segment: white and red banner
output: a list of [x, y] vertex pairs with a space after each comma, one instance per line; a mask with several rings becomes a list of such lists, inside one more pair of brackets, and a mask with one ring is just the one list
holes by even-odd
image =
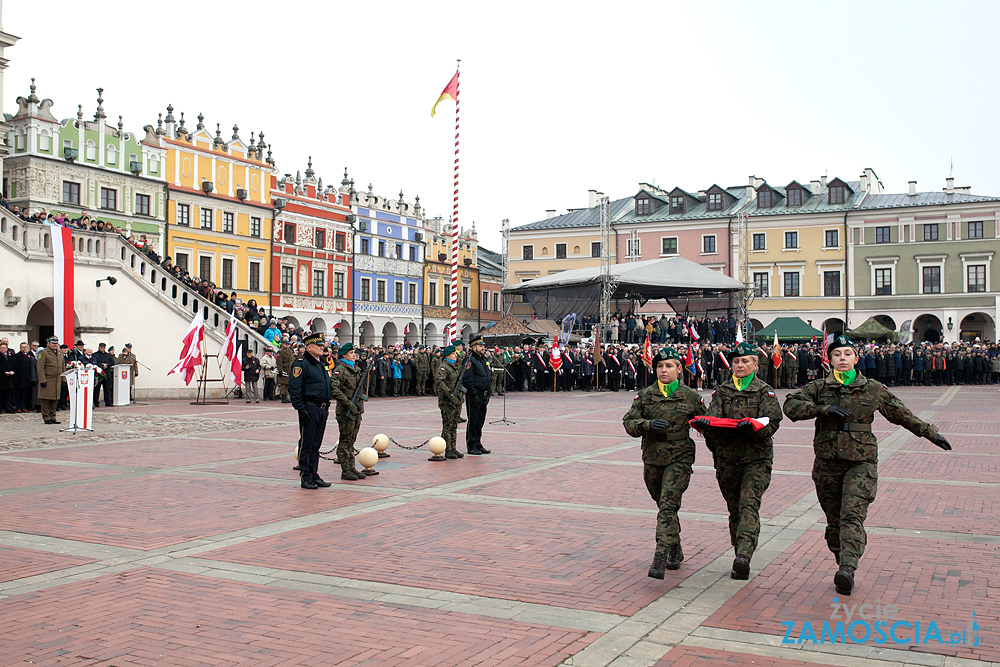
[[73, 247], [71, 228], [58, 226], [52, 226], [47, 229], [51, 230], [53, 242], [54, 300], [53, 308], [54, 314], [54, 335], [59, 338], [60, 342], [72, 346], [75, 338], [74, 333], [74, 309], [75, 279]]
[[226, 366], [228, 370], [223, 373], [234, 386], [241, 384], [242, 369], [242, 361], [240, 357], [239, 343], [237, 339], [238, 331], [236, 316], [234, 311], [231, 315], [230, 321], [227, 324], [227, 329], [226, 338], [223, 345], [223, 358], [227, 361]]
[[182, 341], [182, 348], [179, 361], [166, 375], [183, 371], [185, 383], [189, 385], [197, 369], [202, 363], [202, 347], [204, 339], [204, 318], [200, 308], [198, 313], [191, 323]]
[[782, 355], [780, 350], [778, 337], [775, 331], [772, 353], [772, 363], [775, 368], [779, 368], [782, 363]]
[[553, 370], [557, 371], [561, 368], [563, 360], [562, 361], [561, 353], [559, 349], [558, 338], [555, 338], [550, 355], [550, 363]]
[[69, 426], [62, 431], [92, 430], [93, 398], [95, 372], [91, 369], [86, 369], [74, 367], [64, 374], [66, 379], [69, 396], [70, 412]]
[[241, 345], [237, 343], [233, 357], [229, 359], [228, 368], [228, 374], [229, 380], [233, 385], [234, 387], [240, 385], [242, 381]]
[[700, 337], [694, 324], [695, 323], [689, 323], [689, 333], [692, 341], [697, 341]]
[[717, 354], [720, 360], [727, 370], [731, 370], [730, 364], [725, 354], [721, 351]]

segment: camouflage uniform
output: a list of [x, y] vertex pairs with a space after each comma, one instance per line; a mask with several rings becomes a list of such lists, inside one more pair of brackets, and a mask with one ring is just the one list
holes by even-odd
[[421, 396], [426, 395], [427, 384], [431, 363], [430, 357], [425, 350], [420, 350], [415, 354], [414, 359], [416, 370], [416, 395]]
[[356, 471], [355, 462], [354, 447], [364, 411], [364, 400], [359, 407], [353, 405], [352, 398], [359, 382], [365, 380], [367, 376], [361, 361], [357, 361], [353, 367], [341, 359], [332, 374], [331, 385], [332, 400], [336, 401], [336, 417], [339, 429], [339, 439], [337, 447], [337, 459], [340, 463], [344, 472]]
[[438, 398], [438, 405], [441, 412], [442, 422], [442, 430], [441, 437], [446, 441], [446, 453], [457, 453], [456, 444], [458, 423], [461, 416], [462, 399], [456, 397], [453, 392], [460, 370], [457, 366], [457, 361], [454, 365], [442, 358], [434, 379], [434, 390]]
[[[651, 497], [658, 505], [656, 536], [657, 551], [666, 551], [679, 544], [680, 525], [678, 518], [682, 495], [688, 487], [695, 457], [695, 444], [689, 433], [689, 420], [705, 414], [705, 407], [698, 393], [681, 383], [669, 397], [664, 397], [656, 383], [640, 391], [633, 401], [631, 408], [623, 418], [624, 429], [630, 436], [643, 438], [641, 443], [645, 485]], [[651, 419], [664, 419], [670, 423], [668, 430], [659, 432], [648, 429]]]
[[779, 427], [782, 416], [781, 407], [772, 388], [757, 377], [742, 391], [736, 390], [731, 377], [713, 392], [707, 416], [738, 419], [768, 417], [770, 422], [758, 431], [746, 433], [741, 429], [706, 429], [706, 444], [713, 454], [718, 484], [728, 507], [731, 542], [737, 556], [751, 557], [756, 548], [760, 529], [759, 511], [762, 496], [770, 484], [773, 459], [773, 435]]
[[[869, 505], [875, 499], [877, 487], [877, 440], [871, 429], [874, 413], [878, 411], [889, 421], [905, 428], [916, 435], [933, 440], [939, 435], [935, 427], [919, 419], [883, 385], [858, 373], [853, 383], [846, 387], [837, 381], [832, 372], [824, 378], [818, 379], [785, 398], [784, 411], [793, 422], [816, 418], [814, 442], [815, 459], [812, 474], [818, 498], [827, 520], [826, 542], [840, 564], [856, 568], [866, 545], [866, 535], [863, 524]], [[825, 407], [836, 404], [850, 411], [849, 423], [825, 413]]]
[[490, 360], [490, 364], [492, 373], [491, 382], [491, 395], [499, 395], [505, 393], [505, 370], [506, 364], [503, 357], [503, 352], [493, 356]]
[[782, 369], [787, 373], [785, 381], [782, 385], [786, 388], [795, 388], [798, 384], [798, 373], [799, 367], [797, 353], [789, 349], [785, 351]]

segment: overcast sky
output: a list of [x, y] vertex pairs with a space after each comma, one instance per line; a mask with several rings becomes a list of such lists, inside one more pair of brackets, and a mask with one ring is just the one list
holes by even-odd
[[360, 191], [372, 183], [377, 194], [418, 196], [429, 214], [450, 214], [453, 158], [454, 105], [443, 101], [434, 120], [429, 111], [462, 58], [460, 225], [476, 222], [482, 245], [500, 251], [500, 220], [509, 218], [513, 227], [546, 217], [544, 210], [586, 207], [588, 188], [602, 190], [613, 198], [633, 195], [641, 181], [696, 191], [713, 185], [743, 185], [751, 173], [777, 185], [829, 176], [855, 180], [865, 167], [873, 167], [888, 191], [902, 192], [913, 178], [921, 191], [942, 189], [953, 159], [956, 184], [972, 186], [974, 193], [999, 195], [995, 30], [1000, 16], [999, 2], [632, 2], [282, 2], [213, 0], [184, 4], [139, 0], [4, 2], [3, 30], [22, 38], [7, 54], [4, 111], [16, 113], [16, 96], [27, 95], [30, 76], [37, 78], [39, 96], [53, 98], [56, 117], [74, 117], [79, 102], [90, 119], [96, 107], [96, 87], [102, 86], [110, 123], [123, 114], [126, 129], [138, 132], [171, 102], [192, 129], [200, 111], [211, 129], [220, 121], [227, 140], [236, 122], [245, 141], [249, 131], [265, 131], [281, 174], [305, 169], [308, 155], [325, 183], [340, 183], [345, 165]]

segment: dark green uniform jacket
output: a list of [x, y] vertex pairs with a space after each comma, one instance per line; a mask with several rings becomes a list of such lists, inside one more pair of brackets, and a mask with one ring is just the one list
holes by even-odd
[[455, 396], [453, 392], [460, 371], [456, 363], [452, 364], [442, 359], [439, 369], [435, 372], [434, 385], [434, 391], [438, 398], [439, 407], [460, 407], [463, 400]]
[[360, 408], [356, 408], [351, 402], [359, 382], [363, 380], [366, 374], [359, 370], [361, 362], [357, 361], [353, 367], [341, 360], [334, 369], [331, 382], [332, 396], [337, 403], [336, 414], [338, 418], [349, 418], [353, 415], [364, 413], [364, 401], [360, 401]]
[[781, 407], [772, 388], [757, 377], [742, 391], [737, 390], [730, 375], [729, 379], [719, 385], [715, 391], [706, 414], [710, 416], [735, 419], [769, 417], [769, 423], [758, 431], [745, 431], [741, 429], [709, 429], [706, 433], [706, 444], [717, 459], [741, 462], [773, 457], [773, 434], [778, 430], [782, 415]]
[[[642, 437], [642, 459], [644, 464], [664, 466], [677, 462], [693, 463], [695, 459], [695, 444], [690, 435], [689, 419], [705, 414], [706, 410], [701, 398], [696, 391], [682, 384], [668, 397], [664, 397], [656, 383], [641, 390], [635, 398], [629, 411], [623, 418], [624, 429], [631, 437]], [[653, 419], [664, 419], [671, 424], [666, 430], [658, 432], [649, 429], [649, 422]]]
[[[935, 427], [919, 419], [895, 396], [883, 385], [858, 373], [853, 383], [847, 387], [837, 381], [831, 372], [828, 376], [814, 381], [787, 397], [784, 404], [785, 413], [794, 421], [816, 418], [814, 447], [817, 458], [838, 459], [877, 463], [877, 440], [870, 427], [877, 410], [889, 421], [903, 427], [916, 435], [933, 440], [938, 435]], [[838, 405], [850, 411], [851, 415], [846, 421], [825, 413], [826, 406]], [[861, 425], [862, 430], [848, 430], [854, 425]]]

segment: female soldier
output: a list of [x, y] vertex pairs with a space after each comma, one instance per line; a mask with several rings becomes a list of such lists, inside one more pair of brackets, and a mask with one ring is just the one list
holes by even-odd
[[690, 435], [689, 421], [705, 413], [705, 407], [700, 396], [692, 389], [681, 384], [679, 378], [683, 365], [677, 352], [669, 348], [661, 348], [653, 358], [658, 382], [641, 390], [635, 398], [630, 410], [623, 418], [624, 428], [630, 436], [643, 438], [641, 444], [645, 484], [650, 495], [659, 507], [656, 532], [656, 552], [647, 576], [663, 580], [666, 569], [677, 570], [684, 557], [679, 540], [680, 527], [677, 514], [680, 507], [682, 494], [688, 487], [695, 457], [695, 444]]
[[854, 574], [867, 541], [863, 525], [869, 505], [875, 499], [877, 484], [877, 440], [871, 429], [874, 413], [878, 411], [889, 421], [929, 440], [943, 449], [950, 450], [951, 446], [935, 427], [917, 418], [882, 384], [863, 376], [855, 370], [858, 356], [851, 338], [840, 334], [828, 345], [828, 354], [832, 368], [830, 374], [809, 384], [800, 391], [789, 395], [784, 404], [785, 414], [794, 421], [816, 418], [814, 442], [815, 459], [812, 474], [819, 501], [827, 519], [826, 540], [840, 567], [834, 578], [836, 592], [850, 596], [854, 583]]

